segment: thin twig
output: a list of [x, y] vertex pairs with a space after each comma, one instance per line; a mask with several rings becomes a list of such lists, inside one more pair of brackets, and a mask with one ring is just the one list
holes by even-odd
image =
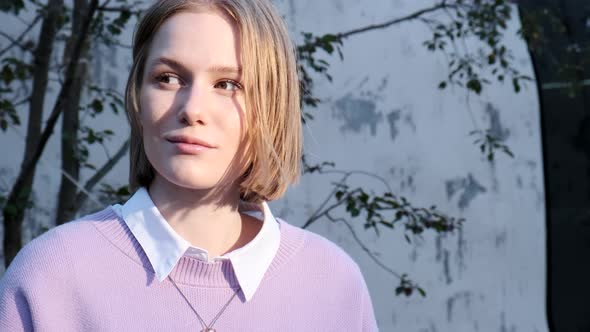
[[102, 6], [98, 8], [99, 11], [112, 12], [117, 12], [130, 11], [130, 8], [128, 7], [108, 7]]
[[348, 229], [351, 233], [353, 238], [362, 249], [377, 265], [387, 272], [391, 274], [399, 279], [403, 279], [401, 275], [393, 270], [384, 263], [378, 258], [371, 251], [362, 241], [358, 236], [356, 232], [352, 226], [348, 221], [343, 218], [334, 218], [327, 212], [326, 217], [333, 222], [342, 222]]
[[22, 50], [26, 50], [25, 46], [19, 43], [20, 42], [14, 39], [8, 34], [2, 31], [0, 31], [0, 36], [1, 36], [7, 39], [11, 42], [11, 45], [8, 47], [16, 46], [20, 47]]
[[389, 192], [393, 192], [390, 186], [384, 178], [376, 174], [365, 171], [355, 170], [351, 171], [331, 170], [327, 171], [319, 170], [318, 172], [321, 174], [343, 174], [342, 179], [338, 182], [336, 184], [334, 188], [322, 203], [312, 214], [301, 228], [305, 229], [313, 223], [337, 207], [342, 205], [344, 203], [344, 199], [335, 203], [327, 208], [325, 207], [342, 185], [347, 181], [350, 176], [355, 175], [363, 175], [371, 177], [380, 181], [386, 187]]
[[379, 24], [370, 25], [362, 28], [358, 28], [347, 32], [337, 34], [338, 37], [342, 38], [346, 38], [353, 35], [362, 33], [373, 30], [383, 29], [393, 25], [412, 20], [416, 19], [423, 15], [445, 8], [450, 6], [443, 1], [438, 4], [428, 8], [423, 9], [409, 15], [399, 18], [395, 19]]
[[35, 18], [23, 32], [15, 39], [13, 39], [9, 36], [3, 32], [0, 32], [3, 36], [11, 41], [11, 44], [9, 45], [5, 48], [1, 50], [0, 51], [0, 56], [1, 56], [9, 50], [16, 45], [20, 47], [21, 49], [26, 50], [26, 48], [22, 45], [21, 44], [22, 40], [31, 29], [40, 21], [41, 17], [41, 15], [37, 15]]
[[[341, 200], [327, 208], [323, 211], [320, 213], [318, 212], [310, 217], [307, 221], [301, 228], [305, 229], [306, 228], [310, 226], [311, 224], [319, 219], [323, 216], [325, 216], [331, 211], [337, 207], [341, 206], [344, 202], [344, 200]], [[327, 198], [331, 199], [332, 195], [331, 195]]]
[[392, 192], [392, 189], [388, 183], [383, 177], [373, 173], [367, 171], [357, 170], [346, 171], [340, 170], [328, 170], [324, 171], [320, 170], [319, 173], [324, 174], [343, 174], [347, 176], [356, 175], [363, 175], [374, 178], [375, 179], [379, 181], [386, 187], [389, 192]]
[[17, 107], [30, 101], [30, 97], [25, 97], [27, 98], [23, 98], [23, 99], [12, 103], [13, 105], [13, 107]]
[[[331, 199], [336, 192], [339, 188], [339, 185], [344, 183], [348, 177], [350, 175], [345, 175], [341, 180], [334, 188], [318, 208], [313, 212], [311, 216], [307, 221], [302, 227], [302, 228], [306, 228], [310, 225], [322, 215], [322, 213], [320, 213]], [[336, 206], [334, 206], [326, 210], [327, 211], [332, 210], [330, 209]], [[337, 206], [341, 204], [342, 203], [335, 205]]]
[[110, 171], [126, 153], [129, 147], [130, 142], [128, 138], [121, 146], [115, 155], [111, 158], [88, 180], [84, 186], [85, 191], [79, 192], [76, 198], [76, 203], [79, 207], [84, 203], [87, 198], [87, 193], [91, 191], [98, 182]]
[[106, 0], [103, 4], [98, 7], [98, 11], [99, 10], [104, 7], [107, 7], [108, 5], [111, 1], [112, 0]]
[[120, 47], [126, 49], [132, 49], [132, 46], [127, 44], [124, 44], [120, 42], [116, 41], [110, 41], [109, 43], [112, 45]]

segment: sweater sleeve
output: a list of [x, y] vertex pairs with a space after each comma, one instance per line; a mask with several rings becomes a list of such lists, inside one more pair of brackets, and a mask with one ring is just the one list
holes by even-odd
[[68, 253], [61, 239], [59, 231], [54, 228], [23, 247], [8, 268], [0, 281], [0, 331], [33, 331], [38, 329], [67, 331], [70, 326], [67, 319], [73, 309], [71, 287], [73, 270], [70, 262]]
[[26, 299], [20, 287], [8, 278], [13, 279], [12, 276], [5, 276], [4, 278], [0, 283], [0, 331], [33, 331], [31, 317], [31, 312]]
[[22, 278], [26, 273], [28, 257], [30, 254], [25, 246], [19, 253], [9, 266], [4, 275], [0, 281], [0, 331], [33, 331], [32, 317], [30, 305], [26, 293], [26, 288]]

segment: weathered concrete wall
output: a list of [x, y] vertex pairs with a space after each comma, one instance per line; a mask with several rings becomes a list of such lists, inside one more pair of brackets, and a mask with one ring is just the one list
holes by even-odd
[[[337, 56], [330, 58], [333, 83], [320, 79], [315, 93], [326, 102], [313, 112], [315, 118], [306, 129], [306, 153], [313, 162], [334, 161], [339, 170], [363, 170], [375, 173], [386, 179], [396, 193], [406, 196], [417, 205], [429, 206], [435, 204], [449, 215], [467, 218], [463, 230], [454, 235], [438, 236], [429, 233], [409, 246], [403, 238], [401, 228], [391, 231], [384, 230], [379, 238], [372, 231], [363, 231], [361, 219], [354, 223], [365, 244], [389, 266], [401, 273], [407, 273], [427, 290], [427, 297], [394, 297], [397, 281], [368, 258], [343, 224], [333, 224], [327, 220], [320, 220], [310, 228], [339, 243], [356, 259], [364, 272], [372, 295], [380, 327], [384, 331], [547, 331], [545, 313], [545, 226], [541, 147], [537, 92], [532, 84], [516, 95], [510, 85], [495, 85], [485, 90], [481, 96], [469, 95], [462, 89], [439, 90], [435, 87], [447, 74], [444, 57], [431, 55], [422, 45], [430, 33], [418, 21], [345, 39], [342, 62]], [[293, 32], [308, 31], [317, 34], [345, 31], [399, 17], [432, 5], [435, 1], [377, 0], [369, 2], [350, 0], [316, 1], [277, 1], [286, 14]], [[332, 183], [340, 180], [340, 175], [305, 176], [301, 184], [273, 206], [289, 221], [301, 224], [329, 193]], [[515, 152], [514, 160], [499, 153], [494, 163], [487, 162], [468, 134], [473, 129], [489, 129]], [[524, 42], [517, 38], [518, 20], [513, 20], [507, 42], [521, 71], [534, 77]], [[387, 189], [379, 181], [362, 175], [351, 178], [352, 183], [366, 185], [378, 193]]]
[[[462, 331], [547, 331], [545, 316], [545, 225], [538, 101], [535, 88], [529, 84], [517, 96], [509, 85], [488, 87], [481, 96], [469, 95], [461, 89], [437, 90], [436, 85], [447, 75], [444, 59], [427, 52], [422, 45], [429, 32], [420, 23], [410, 22], [399, 26], [346, 39], [343, 49], [345, 59], [329, 58], [333, 83], [318, 78], [315, 93], [325, 101], [312, 112], [316, 118], [305, 127], [305, 149], [310, 162], [334, 161], [338, 170], [361, 170], [377, 174], [386, 180], [395, 193], [408, 197], [414, 205], [436, 206], [450, 215], [467, 218], [463, 230], [453, 235], [439, 236], [429, 233], [409, 244], [404, 240], [402, 229], [384, 230], [380, 236], [362, 229], [362, 220], [354, 221], [355, 229], [367, 247], [392, 269], [407, 274], [427, 290], [427, 297], [396, 297], [393, 293], [398, 281], [371, 261], [354, 240], [345, 225], [319, 220], [309, 228], [337, 242], [359, 263], [369, 286], [381, 331], [431, 332]], [[430, 0], [374, 0], [370, 2], [354, 0], [275, 0], [297, 40], [301, 30], [318, 34], [344, 31], [402, 16], [435, 3]], [[276, 214], [296, 225], [302, 225], [328, 194], [340, 175], [308, 175], [280, 201], [272, 203]], [[29, 218], [49, 225], [54, 218], [53, 206], [59, 183], [59, 144], [54, 138], [44, 155], [35, 186], [35, 199], [39, 206], [29, 214]], [[94, 77], [122, 91], [130, 56], [124, 49], [117, 52], [101, 49], [95, 59]], [[494, 163], [487, 162], [468, 133], [475, 129], [491, 129], [508, 144], [516, 156], [512, 159], [500, 153]], [[12, 131], [2, 136], [1, 154], [15, 157], [0, 161], [4, 181], [16, 174], [24, 144], [20, 135]], [[508, 43], [524, 73], [533, 76], [524, 43], [514, 35], [519, 23], [511, 23]], [[128, 133], [124, 117], [104, 116], [100, 126], [114, 128], [117, 135], [109, 145], [112, 154]], [[351, 178], [351, 184], [365, 186], [378, 193], [386, 190], [384, 184], [371, 177], [359, 175]], [[114, 184], [125, 184], [128, 160], [124, 158], [104, 182]], [[92, 159], [98, 166], [106, 159], [101, 147], [92, 148]], [[130, 30], [123, 42], [130, 45]], [[37, 232], [29, 226], [27, 236]], [[84, 171], [83, 176], [88, 177], [91, 171]]]

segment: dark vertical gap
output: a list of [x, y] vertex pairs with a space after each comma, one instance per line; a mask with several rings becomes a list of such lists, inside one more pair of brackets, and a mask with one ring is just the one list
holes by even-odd
[[545, 206], [545, 223], [546, 231], [545, 235], [546, 245], [546, 299], [545, 306], [547, 323], [550, 331], [556, 331], [552, 310], [553, 297], [552, 292], [552, 252], [552, 243], [551, 232], [552, 226], [551, 221], [550, 206], [552, 206], [550, 196], [548, 193], [548, 185], [549, 181], [548, 176], [548, 160], [546, 150], [547, 140], [545, 134], [547, 131], [544, 115], [544, 104], [541, 99], [543, 95], [542, 89], [542, 85], [538, 82], [539, 78], [539, 71], [538, 64], [530, 49], [527, 48], [532, 63], [535, 79], [537, 83], [536, 85], [539, 101], [539, 117], [541, 132], [542, 161], [543, 165], [542, 169], [543, 175], [543, 182]]
[[[543, 84], [556, 82], [565, 83], [590, 78], [590, 53], [580, 54], [566, 52], [567, 46], [580, 45], [582, 49], [590, 46], [590, 30], [584, 23], [590, 16], [590, 2], [586, 0], [519, 0], [521, 20], [526, 15], [547, 9], [565, 29], [555, 29], [554, 23], [545, 16], [539, 21], [547, 42], [540, 48], [528, 48], [535, 76], [539, 101], [545, 204], [546, 247], [547, 251], [546, 264], [546, 319], [550, 331], [567, 332], [590, 332], [590, 307], [587, 303], [590, 296], [590, 265], [585, 263], [590, 254], [590, 109], [586, 109], [590, 94], [589, 87], [580, 87], [574, 96], [568, 96], [568, 88], [545, 89]], [[578, 66], [576, 70], [570, 70], [566, 77], [560, 70], [565, 64]]]

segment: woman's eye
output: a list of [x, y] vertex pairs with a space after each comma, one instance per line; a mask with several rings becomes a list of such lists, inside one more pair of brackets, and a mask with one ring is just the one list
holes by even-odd
[[162, 74], [157, 77], [157, 81], [161, 83], [173, 85], [181, 85], [181, 82], [179, 78], [173, 75], [169, 74]]
[[241, 89], [241, 85], [239, 83], [229, 80], [226, 80], [219, 82], [214, 86], [217, 88], [218, 88], [229, 91], [236, 91], [240, 89]]

